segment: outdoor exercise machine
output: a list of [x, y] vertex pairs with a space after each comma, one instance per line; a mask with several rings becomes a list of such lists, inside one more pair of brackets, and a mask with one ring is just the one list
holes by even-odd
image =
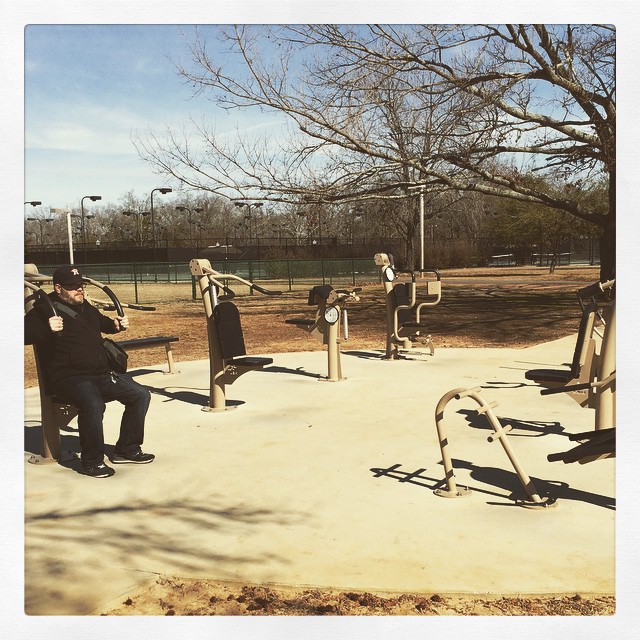
[[[77, 408], [56, 397], [49, 388], [43, 374], [39, 345], [33, 344], [33, 349], [39, 388], [42, 432], [42, 454], [29, 456], [28, 461], [34, 464], [59, 461], [62, 457], [60, 430], [66, 428], [77, 414]], [[60, 314], [47, 292], [43, 289], [43, 285], [52, 283], [52, 277], [39, 272], [35, 264], [24, 264], [24, 309], [26, 314], [37, 303], [47, 305], [50, 316], [56, 316]], [[94, 279], [83, 277], [83, 282], [97, 287], [107, 295], [108, 300], [97, 298], [87, 294], [86, 299], [95, 306], [106, 311], [116, 311], [118, 316], [124, 315], [124, 307], [144, 311], [154, 311], [155, 307], [120, 302], [115, 293], [106, 285]], [[117, 343], [127, 349], [126, 343], [139, 343], [149, 339], [142, 338], [138, 340], [122, 341]], [[174, 341], [178, 337], [165, 337], [164, 339]], [[170, 368], [174, 361], [170, 360]]]
[[191, 274], [197, 279], [206, 315], [210, 369], [210, 384], [209, 403], [201, 410], [220, 412], [228, 409], [226, 401], [226, 385], [231, 384], [239, 377], [249, 371], [256, 370], [272, 363], [274, 359], [267, 357], [246, 356], [246, 348], [238, 309], [232, 301], [236, 293], [226, 284], [230, 279], [249, 287], [250, 291], [256, 291], [265, 295], [281, 295], [280, 291], [270, 291], [235, 274], [223, 274], [213, 269], [207, 259], [192, 259], [189, 264]]
[[574, 434], [570, 434], [567, 438], [571, 441], [580, 441], [580, 444], [564, 452], [549, 454], [547, 458], [549, 462], [563, 461], [565, 464], [578, 462], [579, 464], [583, 464], [607, 458], [615, 457], [616, 437], [615, 438], [616, 427], [596, 430]]
[[[411, 350], [415, 345], [421, 344], [429, 348], [431, 356], [435, 353], [431, 335], [426, 333], [428, 325], [421, 320], [421, 312], [423, 308], [437, 305], [441, 299], [441, 275], [435, 268], [421, 271], [403, 270], [395, 268], [392, 254], [379, 253], [374, 256], [374, 263], [380, 267], [382, 281], [385, 290], [386, 312], [386, 344], [384, 360], [396, 360], [402, 358], [401, 351]], [[425, 274], [433, 274], [435, 279], [426, 280], [426, 296], [431, 299], [417, 304], [417, 278], [423, 278]]]
[[507, 435], [512, 428], [509, 424], [502, 426], [492, 409], [499, 405], [496, 401], [488, 402], [480, 395], [480, 386], [470, 389], [460, 388], [454, 389], [446, 393], [439, 401], [436, 406], [435, 417], [438, 439], [445, 473], [446, 488], [438, 488], [434, 490], [434, 494], [441, 497], [456, 498], [468, 496], [471, 492], [468, 488], [457, 485], [451, 456], [449, 452], [451, 441], [446, 432], [443, 423], [445, 407], [453, 399], [460, 400], [466, 398], [472, 398], [479, 406], [475, 413], [486, 417], [494, 432], [486, 439], [490, 443], [498, 441], [501, 445], [515, 471], [517, 476], [527, 495], [527, 499], [516, 500], [516, 504], [523, 507], [533, 509], [545, 509], [557, 506], [556, 499], [550, 496], [541, 496], [533, 482], [519, 462], [508, 440]]
[[[525, 378], [542, 386], [541, 395], [548, 395], [565, 392], [583, 407], [595, 409], [595, 430], [607, 429], [615, 427], [615, 380], [616, 362], [615, 279], [604, 282], [596, 282], [577, 291], [577, 295], [582, 311], [577, 340], [570, 369], [538, 369], [530, 370], [525, 373]], [[597, 326], [598, 318], [602, 324], [602, 331]]]
[[[616, 375], [615, 352], [615, 280], [599, 282], [580, 289], [577, 293], [582, 310], [580, 326], [572, 363], [570, 369], [539, 369], [527, 371], [525, 377], [545, 387], [540, 394], [568, 393], [581, 406], [596, 409], [595, 427], [593, 431], [569, 435], [569, 440], [581, 443], [565, 452], [549, 454], [546, 460], [585, 464], [592, 461], [615, 456], [615, 383]], [[532, 508], [548, 508], [556, 505], [555, 499], [549, 496], [541, 497], [535, 486], [518, 461], [508, 441], [507, 435], [512, 428], [509, 424], [502, 426], [493, 411], [498, 402], [487, 403], [480, 394], [480, 386], [472, 389], [459, 388], [448, 392], [438, 402], [435, 412], [436, 427], [445, 471], [446, 489], [436, 488], [435, 494], [444, 497], [462, 497], [470, 493], [467, 488], [457, 486], [451, 457], [449, 449], [451, 442], [444, 429], [443, 421], [445, 407], [453, 399], [471, 398], [479, 404], [478, 414], [485, 415], [494, 433], [488, 438], [489, 442], [499, 441], [508, 457], [529, 499], [517, 502], [522, 506]], [[596, 326], [597, 317], [601, 318], [604, 327], [601, 333]], [[595, 338], [596, 334], [600, 339], [600, 345]]]
[[[525, 377], [542, 385], [541, 396], [565, 392], [582, 406], [595, 409], [594, 430], [570, 435], [569, 440], [581, 443], [565, 452], [549, 454], [546, 458], [552, 462], [558, 461], [583, 464], [616, 456], [616, 357], [615, 280], [594, 283], [577, 291], [577, 296], [583, 311], [574, 356], [570, 370], [533, 370], [526, 372]], [[603, 330], [599, 330], [595, 323], [596, 318], [601, 319]], [[584, 359], [584, 365], [580, 369], [580, 365]], [[595, 339], [594, 334], [600, 339]]]
[[342, 372], [340, 346], [342, 341], [348, 341], [348, 325], [347, 304], [360, 299], [357, 294], [361, 291], [361, 287], [355, 288], [350, 291], [343, 289], [335, 289], [330, 285], [316, 285], [309, 292], [307, 305], [317, 307], [314, 319], [308, 318], [288, 318], [284, 322], [296, 326], [318, 337], [323, 345], [327, 345], [328, 365], [328, 373], [326, 378], [320, 379], [333, 382], [344, 380]]

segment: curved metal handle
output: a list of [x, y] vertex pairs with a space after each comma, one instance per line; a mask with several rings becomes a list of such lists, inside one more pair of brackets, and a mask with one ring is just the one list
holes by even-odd
[[101, 288], [107, 295], [112, 301], [115, 307], [116, 312], [118, 316], [123, 317], [124, 313], [123, 307], [119, 300], [113, 291], [106, 285], [102, 285]]
[[251, 284], [251, 288], [254, 289], [260, 293], [264, 295], [271, 296], [281, 295], [283, 291], [272, 291], [258, 285], [254, 283], [255, 284]]
[[97, 281], [83, 275], [83, 281], [98, 287], [108, 296], [114, 305], [116, 311], [119, 316], [124, 315], [123, 307], [116, 295], [108, 286], [101, 283], [102, 282]]
[[39, 301], [44, 302], [49, 308], [51, 312], [51, 317], [59, 315], [51, 299], [47, 293], [42, 289], [38, 289], [35, 293], [36, 297]]
[[[98, 287], [108, 296], [114, 305], [117, 316], [121, 317], [124, 316], [124, 312], [123, 307], [116, 295], [108, 286], [90, 278], [83, 276], [83, 281]], [[120, 326], [120, 331], [126, 331], [126, 328]]]
[[51, 299], [47, 293], [40, 287], [38, 285], [27, 280], [24, 280], [24, 286], [34, 292], [34, 297], [39, 301], [47, 305], [51, 312], [51, 316], [57, 316], [59, 315]]

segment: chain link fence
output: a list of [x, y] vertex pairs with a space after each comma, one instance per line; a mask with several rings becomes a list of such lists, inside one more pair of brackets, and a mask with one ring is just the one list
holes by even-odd
[[[257, 283], [268, 289], [280, 291], [297, 291], [306, 290], [318, 284], [328, 284], [343, 288], [379, 282], [379, 270], [372, 259], [359, 259], [353, 259], [236, 260], [211, 261], [212, 268], [220, 273], [237, 275], [249, 281]], [[196, 281], [191, 274], [188, 263], [182, 262], [149, 263], [88, 264], [79, 266], [83, 274], [90, 278], [111, 286], [115, 284], [114, 290], [123, 300], [137, 304], [151, 304], [173, 300], [197, 300]], [[231, 280], [230, 286], [239, 295], [250, 294], [249, 288]], [[39, 272], [50, 275], [57, 265], [38, 265]]]

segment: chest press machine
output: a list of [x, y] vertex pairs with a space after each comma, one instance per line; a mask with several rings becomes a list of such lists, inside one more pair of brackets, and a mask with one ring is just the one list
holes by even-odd
[[[441, 297], [441, 277], [439, 272], [432, 268], [421, 273], [430, 273], [435, 276], [435, 280], [426, 280], [426, 295], [433, 299], [417, 304], [417, 277], [420, 272], [416, 271], [396, 269], [393, 263], [393, 255], [378, 252], [374, 257], [375, 264], [381, 268], [381, 276], [385, 291], [386, 313], [386, 345], [384, 359], [389, 360], [402, 359], [401, 351], [406, 351], [411, 349], [418, 343], [428, 347], [431, 355], [435, 354], [431, 335], [426, 333], [428, 325], [421, 320], [421, 312], [423, 308], [439, 304]], [[396, 281], [402, 275], [411, 277], [409, 281]]]
[[[39, 346], [34, 344], [33, 349], [39, 388], [42, 432], [42, 455], [31, 455], [28, 460], [32, 465], [58, 461], [64, 458], [61, 448], [60, 430], [67, 428], [69, 424], [77, 415], [77, 409], [72, 405], [55, 396], [49, 387], [43, 371]], [[24, 312], [29, 312], [37, 302], [46, 305], [51, 316], [59, 315], [58, 311], [42, 285], [52, 283], [52, 277], [39, 272], [35, 263], [24, 264]], [[154, 311], [155, 307], [120, 302], [114, 292], [106, 285], [85, 276], [83, 282], [101, 289], [110, 300], [104, 300], [87, 295], [85, 297], [89, 302], [100, 309], [110, 311], [114, 309], [119, 316], [124, 315], [124, 307], [145, 311]], [[144, 339], [119, 342], [126, 349], [126, 343], [144, 342]], [[173, 362], [168, 353], [169, 368], [171, 372]], [[176, 337], [168, 337], [162, 339], [174, 341]]]
[[362, 288], [355, 288], [351, 291], [340, 289], [336, 290], [330, 285], [317, 285], [310, 290], [307, 305], [317, 307], [315, 319], [307, 318], [288, 318], [284, 322], [306, 330], [320, 339], [323, 345], [327, 345], [328, 367], [328, 374], [324, 380], [333, 382], [343, 380], [340, 356], [340, 345], [342, 341], [348, 340], [348, 319], [346, 305], [352, 301], [359, 301], [358, 295]]
[[[60, 430], [65, 429], [77, 414], [77, 410], [72, 406], [54, 397], [46, 382], [41, 364], [40, 349], [34, 344], [33, 349], [39, 388], [42, 432], [42, 454], [29, 456], [28, 461], [33, 464], [41, 464], [47, 462], [54, 462], [63, 458], [61, 449]], [[48, 305], [52, 316], [58, 314], [45, 290], [40, 287], [45, 282], [50, 282], [52, 278], [39, 273], [35, 264], [24, 264], [24, 309], [26, 313], [32, 309], [36, 302], [41, 302]]]
[[272, 358], [247, 356], [239, 312], [235, 304], [231, 301], [236, 293], [224, 282], [234, 280], [264, 295], [280, 295], [281, 292], [267, 290], [234, 274], [223, 274], [213, 269], [207, 259], [192, 259], [189, 264], [191, 274], [197, 279], [206, 315], [210, 369], [210, 391], [208, 405], [202, 408], [203, 411], [220, 412], [232, 407], [226, 407], [226, 385], [232, 383], [246, 372], [259, 369], [274, 362]]

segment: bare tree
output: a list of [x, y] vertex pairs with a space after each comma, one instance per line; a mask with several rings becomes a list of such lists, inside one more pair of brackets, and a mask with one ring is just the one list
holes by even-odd
[[[230, 197], [257, 197], [278, 202], [346, 202], [367, 199], [407, 199], [410, 186], [421, 185], [426, 192], [465, 191], [511, 199], [568, 213], [601, 228], [601, 277], [611, 277], [615, 272], [615, 34], [611, 27], [594, 25], [437, 25], [379, 26], [302, 25], [265, 28], [239, 26], [221, 29], [219, 36], [237, 57], [227, 68], [216, 63], [203, 38], [196, 37], [192, 45], [193, 65], [178, 70], [200, 92], [206, 92], [223, 108], [257, 108], [285, 115], [290, 125], [287, 136], [256, 138], [239, 132], [232, 142], [202, 123], [194, 124], [202, 142], [195, 147], [186, 133], [180, 136], [168, 128], [163, 138], [152, 132], [135, 140], [140, 155], [185, 184]], [[589, 208], [575, 194], [576, 189], [532, 187], [526, 176], [534, 172], [548, 173], [575, 187], [606, 177], [610, 194], [604, 208]], [[556, 180], [534, 183], [554, 185]]]

